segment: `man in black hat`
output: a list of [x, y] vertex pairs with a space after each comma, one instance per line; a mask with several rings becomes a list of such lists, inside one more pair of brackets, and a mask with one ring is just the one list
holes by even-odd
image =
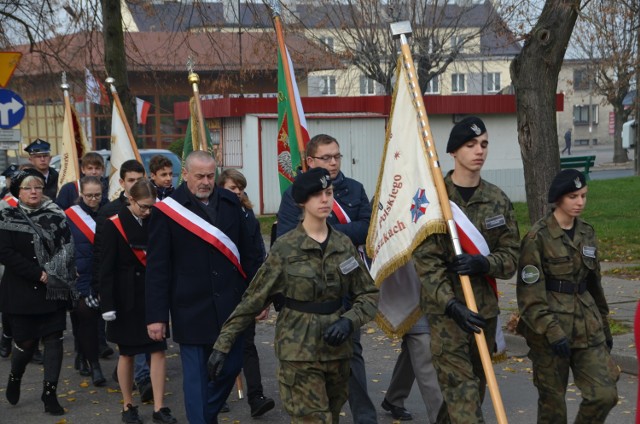
[[44, 195], [45, 195], [55, 202], [56, 198], [58, 181], [58, 173], [55, 169], [50, 167], [51, 158], [50, 143], [44, 140], [38, 138], [31, 143], [24, 149], [29, 155], [29, 161], [45, 178], [45, 182]]
[[[507, 196], [497, 187], [481, 178], [480, 173], [488, 153], [489, 138], [484, 121], [471, 115], [453, 126], [446, 150], [454, 159], [454, 170], [445, 175], [445, 183], [459, 232], [464, 232], [472, 242], [462, 244], [463, 253], [456, 256], [449, 234], [436, 234], [425, 239], [414, 252], [413, 258], [424, 289], [421, 303], [431, 327], [431, 350], [444, 400], [438, 418], [453, 422], [483, 422], [482, 404], [486, 387], [486, 381], [474, 335], [483, 329], [489, 350], [494, 347], [499, 310], [495, 278], [508, 279], [515, 273], [520, 239], [513, 207]], [[467, 308], [458, 275], [468, 275], [479, 312], [473, 312]]]
[[10, 185], [11, 183], [11, 179], [14, 175], [18, 173], [19, 169], [18, 164], [11, 164], [0, 174], [5, 177], [5, 186], [0, 193], [0, 199], [4, 199], [9, 192]]

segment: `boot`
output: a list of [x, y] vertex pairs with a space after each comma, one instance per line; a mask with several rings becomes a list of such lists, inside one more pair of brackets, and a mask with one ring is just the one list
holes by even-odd
[[88, 376], [92, 375], [88, 361], [85, 358], [81, 353], [78, 353], [75, 358], [74, 365], [75, 369], [78, 370], [80, 375], [84, 376]]
[[31, 361], [32, 362], [36, 364], [42, 365], [44, 361], [44, 357], [42, 352], [39, 347], [40, 346], [37, 346], [32, 356]]
[[90, 365], [92, 381], [94, 386], [99, 387], [105, 385], [106, 381], [106, 379], [103, 374], [101, 368], [100, 364], [97, 360], [96, 362], [92, 362]]
[[0, 357], [5, 358], [6, 358], [11, 354], [12, 346], [12, 337], [8, 336], [7, 336], [3, 333], [1, 337], [0, 338]]
[[64, 408], [60, 405], [57, 399], [56, 388], [56, 383], [49, 382], [45, 381], [41, 398], [44, 404], [45, 412], [46, 412], [52, 415], [63, 415], [65, 412]]
[[17, 376], [10, 372], [6, 392], [6, 397], [10, 404], [15, 405], [18, 403], [20, 397], [21, 381], [21, 376]]

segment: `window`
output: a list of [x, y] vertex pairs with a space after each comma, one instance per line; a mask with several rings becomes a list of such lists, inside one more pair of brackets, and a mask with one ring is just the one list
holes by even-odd
[[451, 38], [451, 50], [454, 51], [458, 51], [460, 54], [463, 50], [465, 40], [463, 36], [455, 35], [454, 34]]
[[454, 93], [462, 93], [466, 92], [465, 75], [466, 74], [460, 74], [454, 73], [453, 75], [452, 73], [451, 91]]
[[330, 52], [333, 52], [334, 50], [334, 39], [331, 37], [321, 37], [321, 41], [325, 47], [326, 50]]
[[375, 95], [376, 93], [376, 82], [372, 79], [365, 76], [361, 76], [360, 79], [360, 95]]
[[589, 90], [590, 86], [590, 82], [588, 70], [585, 68], [581, 69], [574, 69], [573, 74], [573, 84], [574, 90]]
[[432, 79], [428, 81], [426, 89], [425, 94], [439, 94], [440, 90], [439, 83], [439, 75], [435, 75]]
[[336, 95], [336, 81], [335, 76], [321, 76], [319, 82], [319, 86], [320, 94], [328, 96]]
[[500, 91], [501, 87], [501, 82], [500, 73], [495, 72], [497, 73], [487, 73], [486, 78], [486, 82], [487, 92], [496, 92]]
[[598, 105], [578, 105], [573, 107], [573, 120], [574, 124], [579, 125], [589, 125], [590, 113], [591, 110], [591, 124], [598, 124]]

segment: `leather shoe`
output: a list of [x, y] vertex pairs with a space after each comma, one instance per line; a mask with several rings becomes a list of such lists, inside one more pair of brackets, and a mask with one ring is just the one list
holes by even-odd
[[0, 357], [5, 358], [6, 358], [10, 355], [12, 348], [12, 338], [2, 334], [0, 337]]
[[251, 417], [257, 417], [261, 416], [267, 412], [274, 408], [275, 404], [274, 400], [270, 398], [263, 396], [257, 396], [249, 400], [249, 403], [251, 411]]
[[219, 412], [221, 413], [225, 413], [230, 412], [230, 408], [228, 403], [226, 401], [222, 406]]
[[384, 399], [381, 405], [383, 409], [391, 413], [393, 418], [402, 421], [408, 421], [413, 419], [413, 418], [410, 412], [404, 408], [396, 406], [390, 403], [385, 399]]

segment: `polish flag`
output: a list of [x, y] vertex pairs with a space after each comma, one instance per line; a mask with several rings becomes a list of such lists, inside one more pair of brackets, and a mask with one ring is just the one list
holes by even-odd
[[151, 103], [142, 99], [136, 97], [136, 105], [137, 121], [139, 124], [146, 125], [146, 123], [151, 106]]

